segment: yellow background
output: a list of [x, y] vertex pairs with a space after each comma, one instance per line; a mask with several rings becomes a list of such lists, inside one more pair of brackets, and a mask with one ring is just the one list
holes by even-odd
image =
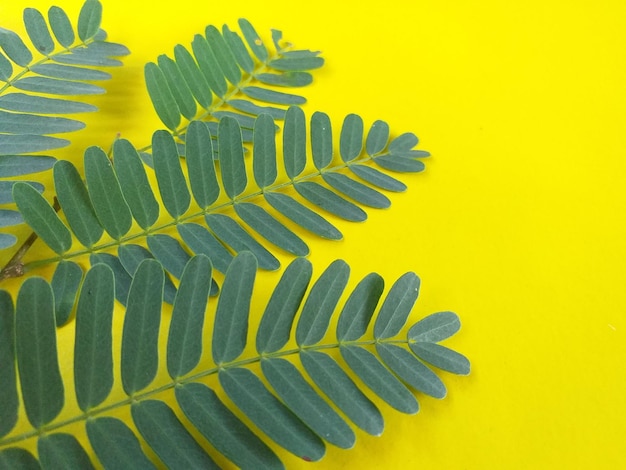
[[[368, 210], [369, 220], [363, 224], [339, 223], [346, 239], [338, 243], [310, 240], [316, 274], [333, 259], [343, 257], [352, 267], [351, 287], [370, 270], [382, 273], [388, 284], [410, 269], [422, 278], [422, 290], [412, 321], [437, 310], [453, 310], [462, 317], [462, 332], [446, 343], [470, 357], [473, 371], [469, 377], [443, 376], [449, 391], [444, 401], [420, 397], [421, 413], [407, 417], [383, 406], [387, 429], [380, 439], [359, 434], [355, 450], [330, 449], [319, 468], [528, 469], [626, 468], [626, 322], [625, 177], [626, 171], [626, 5], [622, 0], [588, 1], [374, 2], [214, 2], [189, 0], [140, 2], [104, 1], [104, 23], [110, 40], [126, 44], [133, 53], [107, 86], [108, 96], [95, 100], [104, 113], [89, 118], [89, 129], [73, 136], [78, 145], [62, 155], [80, 160], [83, 146], [96, 143], [108, 148], [117, 131], [137, 144], [148, 143], [152, 131], [160, 127], [143, 89], [143, 64], [180, 43], [185, 45], [208, 24], [236, 26], [236, 18], [246, 16], [267, 39], [270, 27], [279, 28], [297, 47], [321, 49], [328, 65], [315, 74], [315, 85], [302, 91], [309, 100], [306, 113], [324, 109], [338, 126], [346, 113], [358, 112], [368, 125], [376, 119], [386, 119], [395, 134], [411, 130], [421, 137], [420, 147], [433, 153], [425, 173], [401, 178], [410, 186], [406, 193], [391, 196], [392, 208], [384, 211]], [[28, 5], [47, 11], [49, 1], [1, 2], [1, 25], [21, 32], [21, 10]], [[57, 2], [76, 17], [81, 0]], [[261, 275], [261, 285], [272, 285], [278, 274]], [[293, 458], [286, 458], [292, 468], [312, 468]]]

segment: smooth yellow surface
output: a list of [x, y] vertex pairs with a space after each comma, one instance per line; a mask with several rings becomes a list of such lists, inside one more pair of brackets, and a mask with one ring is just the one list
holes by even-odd
[[[405, 416], [383, 406], [387, 429], [380, 439], [359, 434], [355, 450], [330, 449], [318, 468], [513, 469], [626, 469], [626, 365], [626, 230], [624, 225], [626, 157], [626, 7], [623, 1], [523, 2], [352, 2], [322, 1], [308, 3], [260, 2], [155, 1], [151, 2], [104, 1], [104, 24], [111, 40], [127, 44], [133, 53], [107, 86], [109, 93], [96, 101], [104, 112], [89, 120], [89, 129], [75, 136], [74, 158], [80, 158], [84, 146], [95, 143], [107, 147], [118, 131], [138, 144], [148, 143], [152, 131], [160, 126], [143, 90], [142, 66], [179, 43], [186, 44], [208, 24], [236, 26], [236, 18], [246, 16], [265, 36], [273, 26], [298, 47], [322, 49], [328, 65], [315, 74], [315, 86], [302, 90], [309, 100], [305, 111], [325, 110], [337, 126], [348, 112], [360, 113], [368, 125], [375, 119], [387, 119], [394, 134], [412, 130], [422, 139], [420, 146], [433, 154], [425, 173], [401, 178], [410, 186], [405, 194], [393, 195], [390, 210], [368, 210], [369, 220], [362, 224], [338, 223], [346, 238], [339, 243], [310, 240], [316, 273], [338, 256], [352, 265], [351, 287], [370, 270], [380, 272], [388, 283], [410, 269], [420, 275], [423, 287], [412, 321], [437, 310], [456, 310], [464, 327], [448, 344], [472, 359], [472, 375], [459, 378], [444, 374], [449, 393], [444, 401], [419, 397], [422, 407], [418, 416]], [[48, 1], [1, 2], [1, 25], [18, 30], [23, 6], [49, 7]], [[271, 285], [279, 274], [260, 274], [261, 285]], [[287, 460], [291, 468], [314, 468], [293, 458]], [[58, 3], [77, 13], [80, 0]]]

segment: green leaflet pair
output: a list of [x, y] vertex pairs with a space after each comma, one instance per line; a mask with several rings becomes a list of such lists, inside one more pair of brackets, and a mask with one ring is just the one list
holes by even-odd
[[[45, 431], [38, 441], [39, 460], [44, 468], [93, 468], [89, 453], [72, 435], [62, 432], [65, 423], [83, 420], [91, 448], [104, 468], [155, 468], [143, 451], [139, 436], [168, 468], [218, 468], [210, 454], [218, 451], [240, 468], [284, 468], [280, 461], [266, 439], [307, 461], [323, 458], [326, 442], [347, 449], [355, 445], [355, 433], [345, 419], [374, 436], [383, 433], [383, 418], [377, 406], [361, 391], [363, 385], [392, 407], [407, 414], [419, 411], [415, 396], [405, 385], [437, 398], [445, 397], [445, 386], [424, 362], [456, 374], [469, 374], [469, 362], [461, 355], [437, 343], [456, 333], [461, 325], [455, 313], [443, 312], [426, 317], [409, 328], [406, 339], [398, 338], [418, 296], [419, 278], [410, 272], [397, 279], [378, 308], [384, 280], [374, 272], [361, 280], [340, 309], [338, 303], [348, 283], [349, 269], [345, 261], [334, 261], [311, 286], [312, 266], [305, 258], [297, 258], [286, 268], [265, 309], [255, 336], [256, 356], [241, 358], [249, 338], [248, 319], [258, 261], [249, 251], [237, 254], [227, 271], [211, 329], [211, 360], [203, 359], [203, 330], [211, 276], [211, 262], [204, 254], [192, 257], [185, 267], [174, 302], [165, 353], [170, 383], [153, 383], [158, 368], [161, 307], [165, 274], [159, 262], [145, 259], [138, 268], [130, 289], [124, 320], [120, 360], [113, 359], [111, 330], [115, 292], [114, 272], [104, 264], [97, 264], [86, 273], [76, 309], [76, 332], [74, 356], [74, 390], [83, 415], [54, 422], [65, 403], [65, 388], [58, 367], [52, 287], [41, 278], [28, 278], [18, 293], [15, 316], [10, 295], [0, 291], [3, 315], [0, 319], [0, 363], [13, 364], [16, 356], [23, 401], [29, 421], [38, 431], [7, 439], [5, 446]], [[18, 405], [16, 371], [11, 367], [2, 369], [1, 433], [9, 432], [16, 420]], [[39, 468], [36, 460], [26, 449], [11, 447], [0, 451], [0, 468]], [[197, 442], [169, 404], [161, 400], [159, 394], [174, 388], [177, 406], [213, 449], [207, 453], [204, 442]], [[120, 367], [123, 391], [131, 400], [106, 401], [113, 387], [113, 367]], [[214, 390], [202, 383], [215, 374], [222, 389], [239, 411], [231, 410]], [[110, 414], [122, 406], [130, 406], [136, 431]], [[339, 310], [334, 341], [329, 343], [327, 337], [331, 319]], [[248, 366], [259, 361], [269, 389]], [[297, 356], [307, 375], [285, 358]], [[240, 420], [240, 412], [253, 422], [252, 428]], [[341, 360], [327, 353], [338, 349]], [[292, 337], [296, 347], [287, 348]], [[373, 339], [364, 337], [371, 330]], [[345, 372], [349, 369], [357, 381]]]

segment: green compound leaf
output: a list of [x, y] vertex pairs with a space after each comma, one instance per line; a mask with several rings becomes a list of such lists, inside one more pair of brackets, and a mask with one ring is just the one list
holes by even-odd
[[[325, 218], [299, 201], [303, 199], [333, 214], [350, 221], [363, 221], [368, 216], [360, 206], [387, 207], [390, 201], [381, 192], [344, 174], [345, 169], [352, 169], [379, 184], [397, 190], [405, 188], [398, 181], [368, 165], [376, 161], [364, 154], [349, 162], [332, 167], [331, 123], [324, 113], [316, 113], [310, 123], [311, 149], [314, 163], [320, 172], [303, 173], [307, 165], [306, 120], [299, 108], [291, 107], [289, 111], [283, 143], [285, 165], [293, 179], [289, 182], [279, 181], [276, 160], [277, 148], [271, 116], [264, 115], [249, 124], [256, 129], [246, 137], [253, 141], [252, 163], [248, 166], [244, 159], [244, 139], [238, 119], [229, 114], [219, 123], [191, 122], [185, 134], [177, 137], [185, 143], [179, 143], [168, 131], [157, 131], [153, 136], [153, 155], [148, 155], [154, 166], [159, 195], [155, 195], [137, 151], [128, 141], [121, 139], [114, 143], [113, 167], [101, 150], [89, 149], [84, 156], [89, 186], [86, 190], [70, 163], [59, 164], [60, 183], [66, 186], [58, 191], [64, 211], [76, 238], [95, 252], [107, 249], [107, 241], [96, 247], [95, 242], [105, 230], [122, 244], [148, 234], [132, 234], [130, 213], [142, 229], [150, 231], [151, 252], [141, 258], [155, 258], [164, 263], [167, 271], [178, 279], [191, 255], [198, 252], [207, 255], [218, 270], [225, 272], [234, 252], [251, 251], [258, 259], [260, 269], [274, 270], [280, 266], [277, 257], [254, 237], [259, 235], [292, 255], [303, 256], [308, 254], [308, 248], [299, 234], [278, 217], [262, 208], [253, 198], [262, 193], [266, 202], [280, 214], [306, 230], [324, 238], [340, 239], [342, 233]], [[168, 243], [161, 249], [156, 240], [164, 239], [160, 232], [170, 226], [176, 226], [184, 243]], [[178, 230], [188, 220], [204, 214], [208, 230], [197, 224]], [[155, 227], [159, 214], [159, 198], [173, 220], [163, 220]], [[259, 192], [246, 195], [249, 170]], [[166, 302], [173, 302], [175, 290], [166, 280]], [[189, 185], [200, 208], [189, 214], [191, 199]], [[224, 213], [229, 209], [236, 213], [246, 226]], [[409, 157], [385, 153], [378, 156], [405, 160]], [[183, 168], [180, 157], [187, 152], [187, 172]], [[215, 148], [221, 155], [220, 163], [214, 163]], [[220, 182], [231, 201], [224, 202]], [[297, 189], [295, 197], [284, 193], [285, 189]], [[217, 294], [217, 284], [213, 284], [211, 294]], [[215, 144], [210, 129], [216, 130]], [[115, 295], [124, 301], [124, 294]]]
[[[131, 411], [139, 434], [119, 420], [102, 415], [87, 421], [87, 433], [94, 453], [82, 447], [88, 441], [43, 430], [50, 442], [41, 444], [40, 456], [49, 465], [92, 467], [88, 455], [96, 455], [104, 467], [154, 468], [140, 446], [145, 445], [170, 468], [215, 467], [200, 434], [227, 458], [239, 466], [282, 468], [275, 454], [245, 423], [252, 421], [271, 438], [305, 460], [318, 460], [324, 453], [323, 439], [346, 449], [354, 444], [354, 433], [330, 405], [331, 401], [359, 427], [376, 436], [383, 430], [382, 416], [339, 362], [315, 349], [341, 348], [345, 357], [351, 357], [353, 372], [383, 398], [404, 411], [418, 408], [414, 397], [366, 346], [374, 340], [364, 338], [383, 288], [381, 279], [372, 274], [358, 285], [339, 315], [337, 335], [340, 344], [321, 344], [348, 277], [322, 278], [311, 289], [297, 322], [305, 348], [285, 351], [311, 277], [311, 264], [301, 258], [289, 266], [264, 313], [257, 341], [262, 367], [282, 401], [272, 395], [245, 362], [233, 364], [247, 344], [247, 321], [257, 263], [240, 262], [253, 254], [241, 254], [233, 261], [233, 253], [251, 250], [266, 269], [276, 269], [279, 261], [255, 239], [257, 233], [294, 255], [309, 253], [300, 238], [254, 200], [260, 192], [273, 208], [305, 229], [327, 238], [342, 238], [335, 226], [282, 190], [297, 188], [303, 198], [351, 221], [367, 218], [358, 205], [388, 207], [388, 199], [368, 184], [392, 191], [405, 190], [404, 184], [369, 165], [417, 172], [425, 152], [411, 149], [418, 141], [407, 132], [387, 144], [390, 133], [386, 124], [370, 129], [364, 151], [362, 119], [352, 114], [342, 126], [338, 166], [333, 167], [332, 127], [328, 116], [317, 112], [307, 136], [305, 115], [292, 107], [281, 149], [276, 149], [274, 118], [282, 117], [286, 106], [303, 103], [302, 97], [254, 85], [266, 83], [283, 86], [299, 86], [310, 83], [311, 75], [297, 70], [314, 68], [322, 63], [316, 52], [287, 49], [279, 31], [271, 32], [276, 52], [269, 53], [248, 21], [240, 21], [251, 51], [265, 57], [259, 66], [237, 32], [208, 27], [191, 54], [175, 48], [175, 61], [162, 55], [154, 66], [165, 79], [158, 85], [172, 96], [177, 107], [169, 117], [177, 123], [173, 135], [162, 130], [146, 162], [166, 153], [170, 159], [155, 172], [156, 184], [169, 183], [169, 195], [155, 196], [136, 149], [127, 140], [114, 143], [114, 167], [102, 151], [86, 151], [87, 189], [81, 181], [73, 202], [76, 206], [88, 196], [100, 235], [105, 231], [119, 240], [119, 259], [105, 252], [109, 242], [90, 246], [92, 265], [81, 291], [79, 311], [104, 311], [99, 327], [80, 328], [84, 352], [74, 356], [93, 375], [95, 357], [106, 366], [102, 378], [108, 385], [111, 345], [106, 341], [114, 296], [127, 305], [122, 339], [121, 375], [124, 392], [134, 401]], [[70, 94], [69, 81], [106, 78], [85, 65], [117, 64], [108, 56], [128, 52], [118, 45], [98, 42], [107, 35], [97, 27], [92, 42], [78, 51], [56, 55], [57, 63], [34, 66], [37, 81], [19, 81], [19, 86]], [[232, 336], [212, 358], [222, 368], [203, 370], [188, 378], [202, 354], [202, 332], [208, 292], [217, 287], [211, 277], [211, 263], [227, 274], [218, 323], [231, 322]], [[404, 379], [409, 361], [392, 349], [401, 342], [421, 358], [458, 371], [461, 363], [440, 345], [377, 336], [377, 348], [391, 353], [390, 367]], [[169, 297], [173, 307], [167, 350], [169, 379], [140, 394], [153, 382], [158, 366], [160, 304]], [[76, 388], [80, 408], [109, 412], [102, 404], [111, 389], [104, 386], [87, 387], [84, 379]], [[245, 100], [227, 99], [244, 114], [211, 110], [211, 88], [220, 97], [245, 78]], [[15, 97], [0, 103], [11, 114], [36, 112], [18, 107], [38, 107], [48, 113], [69, 100], [42, 101]], [[197, 102], [209, 112], [205, 115], [233, 120], [239, 130], [219, 133], [220, 124], [195, 121], [178, 130], [182, 118], [193, 119]], [[385, 316], [382, 336], [403, 326], [401, 301], [393, 308], [390, 294], [379, 315]], [[89, 34], [100, 21], [100, 2], [88, 0], [81, 12], [79, 35]], [[233, 406], [196, 380], [217, 373], [230, 399], [239, 407], [242, 420], [228, 408]], [[62, 10], [50, 9], [52, 32], [74, 38], [72, 28], [59, 27], [66, 17]], [[183, 422], [155, 391], [172, 389], [187, 420]], [[290, 182], [277, 181], [276, 154], [282, 150]], [[36, 462], [29, 453], [2, 451], [0, 460]], [[306, 378], [289, 362], [276, 356], [297, 354], [312, 379]], [[248, 170], [253, 172], [259, 191], [247, 198]], [[312, 164], [323, 173], [307, 172], [307, 137], [311, 140]], [[253, 142], [252, 162], [244, 162], [243, 142]], [[159, 231], [175, 226], [184, 244]], [[233, 209], [254, 233], [249, 232], [225, 212]], [[191, 197], [189, 186], [202, 212], [188, 213]], [[178, 291], [161, 268], [181, 279]], [[142, 229], [147, 233], [129, 233], [133, 217]], [[2, 137], [0, 149], [22, 144]], [[77, 293], [69, 283], [60, 283], [59, 292]], [[373, 378], [375, 372], [393, 384], [387, 388]], [[160, 201], [169, 212], [158, 225]], [[208, 226], [187, 222], [204, 215]], [[149, 250], [128, 241], [147, 239]], [[143, 365], [130, 372], [133, 354]], [[112, 409], [129, 406], [129, 399], [113, 403]], [[348, 170], [357, 175], [366, 185], [342, 174]], [[105, 334], [96, 352], [96, 330]], [[31, 31], [42, 27], [39, 19], [31, 19]], [[220, 181], [231, 201], [221, 198]], [[130, 341], [138, 344], [137, 352], [129, 352]], [[178, 158], [186, 156], [187, 172]], [[22, 118], [9, 116], [9, 125]], [[269, 108], [256, 101], [278, 105]], [[417, 361], [406, 348], [399, 348]], [[326, 298], [319, 300], [325, 286]]]
[[82, 286], [76, 313], [76, 335], [74, 353], [74, 376], [77, 402], [82, 411], [86, 412], [102, 403], [110, 393], [113, 383], [112, 330], [112, 323], [115, 294], [114, 289], [114, 276], [112, 270], [104, 264], [100, 264], [93, 267], [87, 274]]
[[54, 310], [54, 302], [52, 290], [49, 284], [39, 277], [31, 277], [24, 282], [18, 294], [15, 313], [15, 338], [17, 365], [20, 372], [20, 380], [22, 397], [28, 419], [33, 427], [37, 428], [50, 422], [59, 414], [64, 404], [64, 389], [58, 362]]
[[[213, 325], [211, 360], [201, 364], [204, 323], [211, 280], [211, 261], [203, 254], [190, 259], [182, 275], [170, 321], [169, 333], [159, 332], [164, 273], [161, 266], [144, 247], [120, 246], [120, 255], [134, 277], [126, 308], [119, 357], [114, 351], [111, 333], [115, 276], [115, 257], [98, 254], [82, 285], [77, 314], [74, 376], [77, 402], [86, 415], [65, 417], [47, 426], [53, 416], [43, 419], [38, 453], [43, 466], [90, 468], [98, 463], [107, 468], [153, 468], [155, 455], [169, 468], [215, 468], [211, 454], [217, 452], [243, 468], [283, 468], [273, 448], [279, 446], [305, 460], [320, 460], [325, 452], [325, 441], [341, 448], [352, 448], [356, 439], [355, 432], [334, 407], [358, 427], [373, 435], [380, 435], [384, 427], [381, 413], [362, 390], [364, 385], [397, 410], [413, 414], [419, 409], [414, 395], [401, 381], [422, 392], [440, 398], [447, 392], [442, 382], [420, 359], [425, 359], [454, 371], [460, 355], [435, 344], [401, 339], [363, 337], [383, 287], [382, 278], [371, 273], [354, 288], [339, 315], [338, 343], [323, 342], [330, 316], [339, 310], [336, 300], [346, 285], [348, 267], [341, 260], [331, 264], [306, 294], [312, 271], [311, 262], [299, 257], [287, 268], [270, 297], [255, 338], [258, 356], [239, 359], [248, 341], [248, 314], [253, 302], [253, 285], [257, 267], [252, 253], [241, 253], [229, 264]], [[27, 370], [20, 361], [20, 345], [27, 341], [30, 353], [35, 340], [29, 339], [17, 324], [26, 312], [32, 316], [43, 292], [52, 305], [52, 289], [43, 279], [30, 278], [19, 291], [16, 319], [17, 369], [22, 385]], [[8, 348], [0, 349], [0, 361], [12, 361], [11, 340], [12, 302], [0, 292], [0, 305], [11, 314], [8, 323], [0, 321], [0, 335], [9, 337]], [[158, 366], [157, 346], [167, 333], [167, 376], [154, 380]], [[38, 464], [27, 452], [8, 450], [0, 452], [0, 462]], [[287, 345], [303, 300], [294, 334], [305, 325], [311, 333], [304, 345], [296, 349]], [[88, 440], [64, 432], [67, 425], [85, 421]], [[122, 389], [111, 394], [116, 360], [121, 366]], [[169, 391], [173, 393], [185, 419], [161, 398]], [[56, 337], [52, 308], [48, 308], [46, 337]], [[135, 425], [133, 429], [113, 415], [129, 410]], [[212, 390], [200, 382], [215, 374], [222, 389]], [[14, 426], [17, 404], [9, 408], [0, 408]], [[58, 367], [55, 347], [44, 356]], [[306, 376], [288, 358], [298, 355]], [[346, 363], [335, 360], [330, 353], [339, 351]], [[38, 399], [49, 398], [52, 389], [48, 386]], [[29, 418], [32, 399], [24, 395]], [[259, 379], [262, 372], [272, 391]], [[268, 446], [263, 440], [267, 437], [275, 443]], [[404, 275], [393, 286], [403, 285]], [[63, 406], [62, 384], [59, 407]], [[212, 446], [207, 453], [205, 438]], [[89, 462], [93, 454], [100, 462]], [[408, 348], [421, 355], [419, 360]], [[222, 390], [229, 400], [221, 399]]]

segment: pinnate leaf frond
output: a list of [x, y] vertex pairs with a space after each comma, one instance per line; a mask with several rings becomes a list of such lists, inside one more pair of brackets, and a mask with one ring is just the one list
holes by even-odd
[[[138, 151], [127, 140], [119, 139], [113, 147], [113, 161], [99, 148], [89, 147], [84, 154], [86, 182], [82, 181], [74, 165], [66, 160], [56, 163], [53, 171], [56, 191], [61, 210], [60, 215], [32, 188], [24, 183], [17, 184], [14, 191], [18, 207], [35, 232], [59, 255], [66, 260], [89, 252], [97, 263], [99, 254], [107, 253], [123, 268], [115, 270], [118, 299], [128, 290], [137, 265], [145, 258], [153, 258], [161, 262], [170, 276], [179, 279], [191, 254], [204, 254], [210, 258], [216, 270], [225, 273], [234, 254], [247, 250], [254, 254], [261, 269], [274, 270], [279, 268], [278, 253], [306, 256], [310, 249], [298, 232], [303, 230], [323, 238], [340, 239], [342, 235], [332, 221], [332, 217], [361, 222], [368, 217], [363, 207], [386, 208], [391, 203], [383, 191], [405, 189], [400, 181], [375, 167], [383, 159], [393, 162], [402, 161], [404, 171], [421, 171], [425, 165], [414, 156], [411, 146], [418, 140], [411, 134], [404, 134], [388, 143], [388, 132], [381, 136], [381, 120], [373, 124], [365, 138], [361, 116], [352, 114], [346, 117], [340, 129], [339, 160], [334, 155], [331, 123], [327, 114], [316, 112], [308, 122], [301, 108], [291, 107], [287, 111], [282, 141], [277, 143], [272, 116], [264, 114], [257, 119], [253, 131], [252, 162], [246, 162], [241, 127], [235, 118], [225, 117], [219, 122], [215, 138], [206, 122], [193, 121], [189, 124], [182, 149], [178, 147], [171, 133], [161, 129], [153, 134], [152, 145], [156, 189], [148, 181], [149, 168], [142, 164]], [[166, 301], [173, 302], [175, 289], [166, 275]], [[277, 158], [282, 144], [284, 174]], [[173, 225], [181, 237], [175, 238], [167, 232]], [[135, 244], [142, 239], [146, 241], [147, 249]], [[218, 286], [214, 282], [210, 294], [216, 295]], [[366, 143], [373, 140], [379, 141], [375, 147]], [[161, 207], [168, 216], [160, 219]], [[109, 254], [112, 247], [117, 247], [117, 254]], [[398, 138], [405, 142], [402, 147], [396, 144]], [[215, 147], [220, 158], [214, 161]], [[76, 238], [72, 245], [70, 233]]]
[[[348, 450], [357, 443], [353, 425], [373, 435], [380, 435], [385, 425], [377, 402], [382, 401], [404, 413], [416, 413], [419, 393], [443, 399], [447, 388], [430, 365], [462, 375], [470, 372], [466, 357], [438, 343], [458, 331], [459, 318], [451, 311], [433, 314], [407, 328], [406, 324], [417, 297], [418, 276], [410, 272], [402, 276], [391, 287], [378, 307], [384, 290], [382, 277], [373, 273], [360, 280], [340, 307], [342, 295], [349, 282], [349, 266], [340, 260], [334, 262], [313, 282], [310, 262], [299, 257], [288, 266], [272, 294], [254, 335], [248, 331], [257, 260], [246, 250], [235, 257], [227, 269], [214, 317], [206, 315], [212, 276], [211, 260], [202, 254], [191, 257], [184, 268], [175, 298], [168, 332], [161, 329], [160, 316], [165, 272], [157, 260], [143, 259], [134, 273], [124, 313], [120, 356], [113, 351], [113, 327], [115, 288], [114, 273], [108, 263], [96, 263], [86, 274], [79, 293], [76, 317], [73, 386], [59, 373], [59, 355], [52, 286], [40, 278], [31, 278], [21, 286], [15, 307], [9, 295], [0, 290], [0, 370], [2, 381], [0, 468], [29, 468], [37, 463], [30, 440], [36, 438], [37, 458], [42, 465], [58, 465], [68, 468], [92, 468], [96, 459], [106, 468], [154, 468], [153, 455], [168, 468], [189, 467], [218, 468], [214, 458], [220, 454], [241, 468], [284, 468], [276, 452], [278, 446], [306, 460], [320, 460], [328, 443]], [[23, 406], [33, 430], [20, 434], [12, 434], [19, 408]], [[70, 396], [74, 393], [82, 414], [58, 419]], [[124, 422], [113, 416], [119, 409], [129, 409], [133, 422]], [[155, 378], [160, 361], [166, 361], [169, 379]], [[86, 438], [68, 432], [68, 424], [81, 423]], [[244, 352], [252, 336], [258, 354], [249, 358]], [[338, 316], [334, 339], [328, 330], [333, 316]], [[110, 399], [111, 391], [121, 389], [127, 398]], [[168, 343], [163, 353], [158, 350], [159, 339], [165, 335]], [[114, 381], [116, 367], [121, 368], [121, 384]], [[163, 398], [168, 389], [174, 391], [173, 400]], [[210, 321], [210, 342], [203, 332]], [[288, 349], [293, 338], [297, 347]], [[207, 348], [211, 359], [203, 357]]]

